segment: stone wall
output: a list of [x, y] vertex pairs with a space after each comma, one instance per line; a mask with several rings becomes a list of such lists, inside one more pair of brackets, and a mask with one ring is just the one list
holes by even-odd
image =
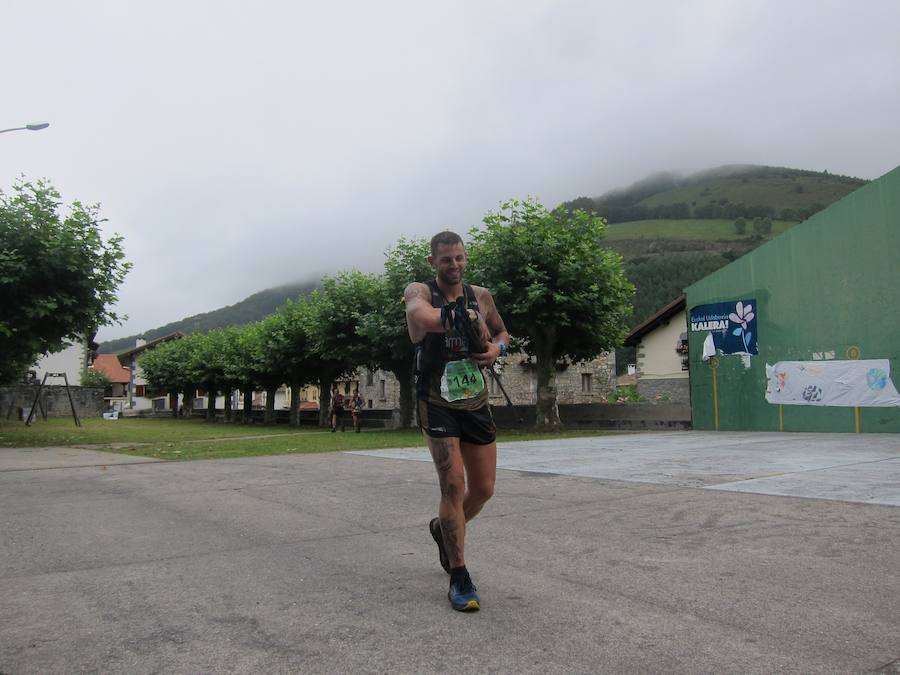
[[[691, 409], [687, 404], [671, 403], [656, 404], [648, 403], [629, 403], [613, 404], [600, 403], [583, 405], [559, 405], [561, 421], [566, 429], [627, 430], [678, 430], [691, 428]], [[491, 409], [498, 429], [528, 428], [534, 425], [535, 407], [531, 405], [514, 406], [498, 405]], [[523, 418], [520, 424], [518, 417]]]
[[[400, 395], [400, 383], [392, 373], [382, 370], [369, 371], [365, 368], [358, 368], [357, 375], [360, 394], [364, 401], [364, 408], [375, 410], [389, 410], [399, 407]], [[384, 383], [384, 393], [382, 396], [382, 379]], [[354, 389], [351, 385], [351, 394]], [[371, 407], [368, 405], [371, 400]]]
[[[20, 409], [29, 407], [34, 403], [37, 385], [10, 385], [0, 387], [0, 412], [4, 419], [20, 419]], [[104, 409], [104, 388], [71, 386], [70, 391], [79, 417], [100, 417]], [[48, 417], [65, 417], [71, 415], [71, 409], [65, 385], [46, 385], [42, 388], [41, 397], [44, 409]], [[41, 415], [39, 407], [35, 414], [39, 420]]]
[[[614, 352], [589, 361], [572, 364], [556, 373], [557, 396], [559, 404], [584, 404], [605, 402], [615, 388], [615, 359]], [[504, 387], [515, 405], [532, 405], [536, 403], [536, 373], [533, 365], [524, 363], [521, 355], [507, 356], [495, 366]], [[491, 382], [492, 378], [488, 375], [490, 398], [492, 405], [506, 405], [506, 400], [500, 388]], [[589, 383], [585, 380], [584, 375], [589, 375]]]
[[652, 379], [642, 378], [637, 381], [637, 390], [639, 394], [650, 401], [657, 401], [661, 399], [676, 402], [690, 404], [690, 382], [688, 378]]
[[[616, 386], [614, 352], [589, 361], [570, 365], [556, 374], [559, 404], [580, 404], [605, 402]], [[536, 403], [536, 374], [533, 366], [525, 363], [521, 355], [511, 355], [497, 362], [495, 366], [503, 386], [515, 405], [530, 405]], [[371, 373], [365, 368], [360, 368], [351, 384], [351, 394], [357, 380], [366, 408], [371, 400], [373, 409], [393, 409], [399, 407], [400, 390], [399, 383], [392, 373], [380, 370]], [[488, 372], [486, 377], [491, 405], [507, 405], [501, 389]], [[582, 391], [587, 385], [583, 375], [590, 375], [590, 391]], [[381, 396], [381, 380], [384, 380], [385, 395]]]

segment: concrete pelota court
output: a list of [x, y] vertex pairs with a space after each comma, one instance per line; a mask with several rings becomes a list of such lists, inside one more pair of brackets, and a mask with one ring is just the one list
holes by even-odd
[[676, 433], [614, 436], [502, 445], [496, 496], [469, 530], [467, 559], [485, 608], [474, 616], [453, 613], [446, 600], [446, 579], [425, 526], [438, 501], [434, 470], [420, 451], [305, 455], [168, 463], [74, 449], [0, 449], [0, 672], [4, 673], [511, 672], [855, 673], [900, 671], [900, 438], [874, 435]]
[[[673, 433], [624, 435], [503, 444], [499, 453], [498, 467], [513, 470], [735, 491], [774, 495], [806, 497], [900, 506], [900, 436], [893, 434], [868, 434], [862, 435], [799, 433], [677, 432]], [[360, 452], [372, 456], [430, 461], [430, 456], [422, 449]]]

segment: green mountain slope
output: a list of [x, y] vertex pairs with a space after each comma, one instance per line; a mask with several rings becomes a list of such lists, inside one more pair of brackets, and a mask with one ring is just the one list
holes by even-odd
[[767, 216], [783, 220], [802, 220], [868, 182], [861, 179], [828, 173], [786, 168], [749, 165], [728, 165], [682, 177], [673, 173], [654, 174], [625, 188], [613, 190], [596, 197], [581, 197], [562, 204], [567, 207], [590, 209], [605, 217], [611, 223], [621, 223], [651, 219], [684, 219], [689, 218], [712, 219]]
[[706, 178], [691, 177], [689, 183], [650, 196], [637, 203], [651, 209], [659, 206], [683, 203], [689, 205], [692, 216], [701, 218], [723, 216], [730, 205], [743, 205], [747, 208], [759, 207], [769, 213], [759, 213], [787, 220], [807, 217], [827, 205], [845, 196], [867, 182], [859, 179], [830, 174], [771, 167], [748, 167], [732, 172], [715, 171], [698, 174]]
[[[199, 314], [146, 331], [140, 336], [149, 341], [177, 331], [185, 333], [206, 332], [215, 328], [246, 324], [259, 320], [273, 312], [288, 300], [304, 295], [321, 286], [320, 281], [308, 281], [267, 289], [254, 294], [235, 304], [205, 313]], [[101, 343], [99, 349], [100, 353], [117, 353], [135, 346], [136, 335], [126, 337]]]
[[[607, 219], [609, 223], [605, 244], [623, 255], [626, 275], [636, 286], [629, 328], [638, 325], [681, 294], [684, 288], [869, 182], [858, 178], [789, 168], [746, 165], [729, 165], [683, 177], [673, 173], [656, 173], [625, 188], [613, 190], [597, 197], [583, 197], [564, 203], [564, 207], [591, 210]], [[617, 362], [620, 373], [634, 358], [633, 347], [617, 350]], [[746, 228], [743, 233], [737, 231], [735, 221], [742, 217]], [[753, 224], [764, 226], [771, 220], [771, 231], [757, 231]]]

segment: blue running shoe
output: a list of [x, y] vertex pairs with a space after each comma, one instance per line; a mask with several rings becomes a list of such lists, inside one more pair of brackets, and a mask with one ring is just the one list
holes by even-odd
[[450, 568], [448, 556], [444, 544], [439, 518], [433, 518], [429, 524], [429, 530], [439, 549], [439, 560], [442, 567], [449, 575], [450, 572]]
[[476, 588], [473, 583], [467, 571], [451, 579], [448, 593], [448, 597], [454, 610], [466, 612], [473, 611], [478, 611], [480, 607], [479, 599], [476, 593]]

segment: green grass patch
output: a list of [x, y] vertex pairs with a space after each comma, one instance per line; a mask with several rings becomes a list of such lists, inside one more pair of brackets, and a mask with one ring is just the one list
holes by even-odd
[[865, 181], [827, 174], [814, 174], [810, 175], [795, 174], [786, 176], [732, 177], [715, 179], [692, 185], [683, 186], [657, 193], [638, 203], [648, 207], [680, 203], [685, 203], [697, 208], [709, 203], [724, 200], [734, 204], [763, 205], [773, 207], [777, 213], [786, 208], [803, 209], [815, 204], [829, 205], [860, 187]]
[[[613, 224], [608, 226], [606, 238], [611, 241], [640, 239], [661, 240], [669, 239], [686, 240], [736, 240], [745, 238], [753, 234], [752, 219], [744, 219], [747, 223], [747, 232], [743, 235], [736, 234], [734, 227], [734, 220], [716, 219], [652, 219]], [[777, 236], [797, 223], [792, 221], [773, 221], [772, 233], [769, 238]]]
[[0, 422], [0, 447], [29, 447], [87, 445], [99, 444], [173, 442], [192, 440], [245, 437], [251, 435], [297, 433], [298, 429], [290, 427], [212, 423], [192, 419], [184, 420], [125, 418], [117, 420], [83, 419], [81, 427], [76, 427], [70, 418], [52, 418], [45, 421], [40, 419], [28, 428], [21, 422]]
[[[72, 420], [54, 419], [27, 427], [22, 423], [0, 423], [0, 447], [85, 446], [104, 451], [167, 460], [211, 459], [388, 448], [425, 447], [419, 431], [367, 430], [362, 433], [342, 432], [333, 433], [315, 428], [302, 429], [278, 426], [209, 424], [202, 421], [186, 420], [123, 419], [118, 421], [84, 420], [82, 428], [76, 428]], [[553, 433], [541, 433], [517, 431], [501, 431], [498, 437], [499, 442], [602, 435], [604, 433], [579, 431]]]

